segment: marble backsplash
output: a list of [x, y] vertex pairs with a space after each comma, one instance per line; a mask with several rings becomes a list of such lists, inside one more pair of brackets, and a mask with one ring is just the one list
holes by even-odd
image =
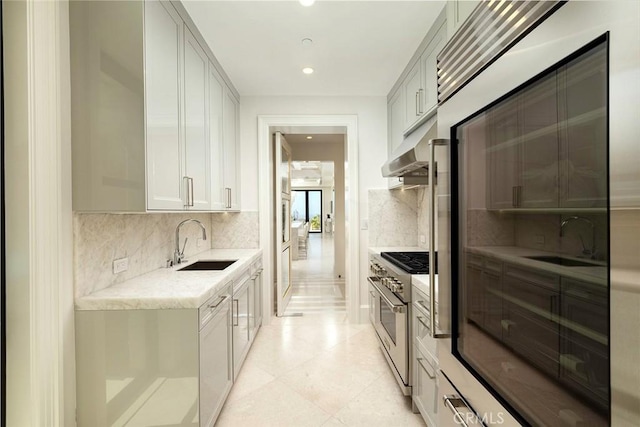
[[212, 220], [212, 229], [211, 248], [216, 249], [248, 249], [259, 248], [259, 213], [256, 211], [244, 211], [239, 213], [221, 213], [211, 214]]
[[418, 206], [417, 193], [414, 189], [406, 191], [381, 189], [372, 189], [368, 191], [369, 246], [373, 247], [388, 246], [418, 246]]
[[471, 209], [467, 211], [467, 245], [472, 246], [516, 246], [516, 233], [515, 220], [513, 215], [490, 211], [482, 209]]
[[[240, 213], [158, 213], [136, 214], [98, 214], [78, 213], [74, 214], [74, 278], [76, 297], [83, 296], [165, 266], [167, 259], [172, 259], [175, 246], [175, 229], [178, 223], [189, 218], [198, 219], [207, 229], [207, 241], [201, 241], [201, 229], [195, 224], [185, 224], [181, 229], [181, 246], [185, 237], [189, 239], [185, 249], [186, 257], [214, 248], [259, 248], [258, 212], [244, 212]], [[112, 273], [112, 260], [124, 257], [129, 257], [128, 270], [117, 274]]]

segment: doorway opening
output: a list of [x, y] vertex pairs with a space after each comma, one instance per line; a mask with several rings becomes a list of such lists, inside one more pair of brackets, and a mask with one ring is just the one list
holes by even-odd
[[[346, 314], [345, 280], [339, 269], [337, 256], [343, 257], [343, 239], [338, 239], [338, 246], [334, 237], [334, 220], [344, 221], [343, 204], [335, 205], [334, 199], [337, 186], [340, 193], [344, 192], [344, 179], [336, 183], [335, 174], [335, 161], [341, 161], [340, 157], [330, 161], [312, 160], [305, 155], [305, 145], [300, 146], [294, 142], [299, 139], [296, 135], [289, 135], [288, 139], [291, 143], [293, 161], [291, 170], [292, 186], [292, 206], [291, 219], [292, 235], [297, 236], [298, 247], [292, 252], [293, 256], [291, 264], [291, 298], [284, 315], [329, 313], [340, 315]], [[339, 144], [343, 144], [343, 135], [332, 136]], [[344, 222], [337, 226], [341, 234], [344, 229]], [[328, 134], [322, 140], [330, 141]]]
[[[306, 147], [316, 151], [305, 157], [291, 157], [291, 161], [334, 161], [335, 182], [341, 184], [342, 190], [336, 188], [329, 191], [319, 188], [295, 188], [295, 190], [322, 190], [325, 201], [329, 195], [329, 208], [322, 206], [318, 233], [309, 233], [306, 250], [307, 256], [317, 254], [326, 261], [317, 267], [331, 275], [331, 280], [344, 282], [341, 293], [344, 297], [343, 308], [350, 323], [359, 323], [359, 231], [357, 225], [358, 211], [357, 116], [323, 116], [258, 116], [258, 131], [260, 175], [260, 219], [261, 244], [265, 268], [265, 282], [272, 285], [267, 287], [264, 311], [284, 316], [287, 306], [278, 307], [276, 301], [290, 302], [290, 295], [277, 294], [279, 281], [292, 279], [296, 267], [282, 258], [283, 251], [278, 251], [279, 240], [285, 231], [280, 229], [287, 222], [293, 223], [290, 208], [289, 215], [284, 215], [280, 200], [283, 196], [276, 193], [275, 177], [277, 169], [281, 178], [283, 165], [275, 156], [281, 150], [274, 150], [273, 134], [280, 131], [294, 147], [290, 152], [295, 153], [296, 135], [304, 135]], [[339, 147], [342, 157], [337, 161], [326, 157], [329, 150], [319, 141], [321, 135], [340, 135], [341, 142]], [[310, 135], [316, 135], [317, 139], [311, 143], [306, 139]], [[338, 219], [338, 209], [342, 204], [343, 217]], [[280, 285], [281, 290], [287, 289], [292, 292], [293, 287]], [[332, 234], [325, 232], [330, 222]], [[309, 270], [303, 267], [299, 271], [307, 271], [307, 279]], [[326, 222], [328, 212], [332, 221]], [[335, 254], [338, 250], [342, 251], [339, 257]], [[307, 195], [313, 193], [305, 193], [305, 208]]]

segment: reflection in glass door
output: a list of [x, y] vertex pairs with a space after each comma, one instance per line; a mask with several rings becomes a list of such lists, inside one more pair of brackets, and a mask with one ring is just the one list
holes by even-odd
[[309, 232], [316, 233], [322, 233], [322, 190], [292, 190], [292, 220], [295, 221], [309, 222]]

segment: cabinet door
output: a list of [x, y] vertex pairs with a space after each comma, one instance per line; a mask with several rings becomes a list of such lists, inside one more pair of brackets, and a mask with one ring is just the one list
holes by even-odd
[[261, 326], [262, 322], [262, 303], [263, 299], [262, 288], [263, 285], [262, 280], [262, 267], [260, 267], [257, 273], [254, 284], [255, 288], [255, 306], [254, 304], [255, 321], [256, 331]]
[[487, 116], [488, 148], [487, 152], [489, 175], [489, 209], [510, 209], [518, 206], [517, 193], [520, 185], [519, 181], [520, 159], [520, 141], [518, 103], [517, 99], [510, 98], [505, 101], [489, 112]]
[[389, 154], [393, 152], [402, 142], [406, 119], [404, 96], [404, 92], [401, 87], [391, 99], [388, 104], [388, 126], [389, 138], [388, 142]]
[[483, 322], [484, 294], [482, 287], [482, 272], [481, 268], [467, 261], [466, 272], [466, 285], [464, 289], [466, 292], [466, 314], [467, 318], [477, 324], [478, 326], [483, 327], [484, 321]]
[[562, 277], [561, 282], [561, 303], [560, 314], [562, 321], [560, 347], [560, 379], [573, 389], [588, 397], [603, 409], [608, 405], [609, 363], [609, 317], [607, 288]]
[[559, 339], [559, 327], [557, 321], [559, 309], [559, 277], [553, 274], [539, 273], [529, 270], [511, 266], [505, 266], [503, 289], [507, 296], [503, 304], [503, 341], [522, 356], [531, 361], [534, 365], [556, 377], [558, 373]]
[[256, 296], [255, 287], [255, 278], [252, 278], [249, 283], [248, 290], [248, 297], [247, 306], [248, 304], [247, 313], [248, 321], [249, 337], [250, 341], [253, 341], [255, 334], [256, 329], [255, 306], [255, 294]]
[[233, 300], [233, 349], [234, 371], [234, 378], [237, 378], [242, 364], [243, 363], [249, 348], [250, 339], [249, 330], [249, 288], [250, 280], [247, 278], [241, 286], [234, 291]]
[[204, 51], [190, 31], [185, 27], [184, 36], [184, 127], [185, 155], [185, 170], [184, 177], [187, 183], [186, 195], [187, 208], [197, 210], [211, 210], [211, 196], [209, 174], [209, 143], [207, 138], [208, 126], [207, 108], [208, 104], [207, 88], [208, 82], [208, 59]]
[[473, 11], [480, 1], [478, 0], [448, 0], [446, 6], [448, 38], [451, 38], [464, 22]]
[[604, 46], [593, 51], [589, 56], [579, 58], [577, 63], [570, 63], [559, 74], [559, 115], [561, 126], [560, 134], [561, 142], [561, 180], [562, 184], [561, 207], [605, 207], [607, 203], [607, 186], [608, 180], [607, 159], [607, 73], [606, 48]]
[[556, 75], [554, 73], [541, 80], [521, 94], [521, 111], [520, 115], [522, 138], [522, 161], [520, 171], [522, 187], [520, 191], [519, 207], [530, 208], [558, 207], [558, 143], [557, 92]]
[[224, 165], [223, 150], [223, 111], [224, 89], [224, 82], [216, 70], [213, 64], [209, 62], [209, 139], [210, 161], [211, 168], [210, 173], [211, 202], [212, 210], [218, 211], [225, 210], [225, 193], [223, 185], [223, 169]]
[[407, 76], [402, 86], [402, 91], [404, 92], [405, 112], [405, 121], [404, 128], [405, 130], [410, 127], [418, 121], [423, 113], [421, 100], [422, 82], [421, 62], [418, 60]]
[[181, 64], [183, 29], [182, 20], [170, 4], [158, 2], [147, 2], [145, 6], [145, 71], [147, 175], [147, 209], [184, 210], [183, 162], [184, 154], [180, 123], [180, 82], [182, 78]]
[[413, 363], [414, 367], [412, 398], [415, 404], [418, 408], [423, 418], [428, 426], [436, 426], [438, 406], [438, 389], [436, 377], [437, 369], [437, 364], [432, 356], [426, 352], [422, 352], [418, 346], [414, 346], [414, 359]]
[[438, 101], [437, 84], [437, 56], [440, 52], [446, 43], [446, 27], [444, 23], [429, 44], [421, 57], [422, 81], [422, 90], [420, 94], [421, 110], [424, 114], [430, 111], [437, 106]]
[[223, 103], [223, 118], [224, 122], [223, 129], [224, 136], [223, 143], [223, 156], [224, 160], [223, 171], [223, 198], [226, 210], [239, 210], [239, 163], [238, 130], [238, 103], [233, 94], [225, 87]]
[[231, 300], [227, 297], [216, 309], [217, 311], [200, 332], [200, 358], [200, 373], [199, 390], [200, 426], [214, 426], [215, 421], [232, 386], [233, 382], [232, 337], [232, 319]]

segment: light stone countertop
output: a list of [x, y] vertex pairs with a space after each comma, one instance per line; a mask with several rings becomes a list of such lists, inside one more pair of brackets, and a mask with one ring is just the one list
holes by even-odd
[[603, 286], [607, 286], [607, 279], [608, 269], [605, 265], [592, 267], [568, 267], [526, 258], [530, 256], [557, 256], [581, 260], [580, 259], [552, 252], [548, 252], [534, 249], [506, 246], [490, 246], [486, 247], [467, 247], [466, 250], [472, 253], [522, 266], [557, 274], [561, 276], [583, 281]]
[[[143, 309], [167, 309], [198, 308], [248, 268], [262, 253], [262, 249], [212, 249], [189, 257], [189, 261], [174, 267], [158, 269], [83, 297], [76, 298], [75, 305], [75, 310], [120, 310]], [[221, 271], [176, 271], [199, 260], [232, 260], [237, 259], [235, 263]]]
[[382, 252], [427, 252], [427, 249], [413, 246], [409, 247], [369, 247], [369, 254], [379, 254]]

